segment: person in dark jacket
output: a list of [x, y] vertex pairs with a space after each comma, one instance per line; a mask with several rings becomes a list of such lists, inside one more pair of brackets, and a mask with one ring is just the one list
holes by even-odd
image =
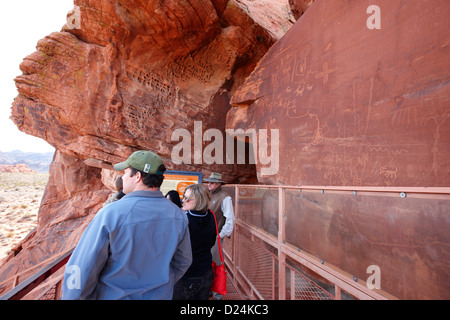
[[181, 279], [175, 284], [173, 300], [208, 300], [210, 291], [213, 281], [212, 259], [211, 248], [214, 246], [217, 236], [215, 219], [213, 214], [208, 208], [210, 201], [210, 195], [208, 189], [203, 184], [193, 184], [186, 188], [184, 193], [182, 209], [185, 210], [189, 223], [189, 230], [192, 252], [192, 264]]
[[178, 191], [174, 190], [170, 190], [165, 196], [167, 199], [171, 201], [179, 207], [181, 208], [182, 206], [180, 198]]

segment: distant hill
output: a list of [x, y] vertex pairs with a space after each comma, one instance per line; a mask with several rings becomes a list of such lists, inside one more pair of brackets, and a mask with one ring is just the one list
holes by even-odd
[[16, 150], [8, 152], [4, 152], [0, 151], [0, 165], [7, 165], [26, 164], [30, 168], [36, 171], [41, 172], [49, 172], [49, 167], [53, 159], [54, 152], [41, 153], [27, 152]]
[[20, 173], [34, 173], [37, 171], [30, 169], [27, 165], [23, 164], [9, 165], [0, 164], [0, 172]]

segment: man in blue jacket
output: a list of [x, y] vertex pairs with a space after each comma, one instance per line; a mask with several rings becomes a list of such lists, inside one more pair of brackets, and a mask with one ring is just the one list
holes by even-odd
[[114, 166], [114, 170], [123, 171], [123, 191], [126, 195], [121, 200], [111, 203], [100, 210], [85, 231], [67, 264], [65, 270], [62, 299], [172, 299], [173, 287], [191, 265], [192, 257], [187, 218], [177, 206], [165, 198], [159, 190], [164, 178], [165, 167], [160, 157], [151, 151], [136, 151], [125, 161]]

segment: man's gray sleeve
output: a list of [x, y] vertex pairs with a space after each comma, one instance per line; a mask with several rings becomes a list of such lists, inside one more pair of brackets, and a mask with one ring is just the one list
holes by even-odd
[[178, 246], [176, 251], [172, 259], [171, 264], [175, 274], [175, 283], [182, 278], [184, 274], [190, 266], [192, 262], [192, 251], [189, 230], [186, 224], [185, 231], [181, 241]]

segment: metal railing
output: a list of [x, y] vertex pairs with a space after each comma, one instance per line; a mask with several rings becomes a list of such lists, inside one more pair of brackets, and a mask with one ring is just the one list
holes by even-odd
[[316, 187], [301, 187], [254, 185], [225, 185], [225, 189], [233, 199], [236, 218], [235, 229], [231, 238], [224, 242], [225, 258], [233, 285], [241, 291], [241, 295], [254, 299], [450, 299], [448, 277], [450, 266], [450, 232], [450, 188]]
[[[43, 284], [48, 279], [59, 271], [63, 267], [65, 266], [75, 248], [69, 250], [60, 254], [55, 257], [48, 259], [29, 269], [16, 275], [12, 278], [1, 283], [5, 285], [12, 281], [13, 283], [13, 288], [1, 296], [0, 295], [0, 300], [21, 300], [34, 289]], [[59, 300], [61, 296], [61, 290], [63, 277], [62, 273], [50, 281], [43, 290], [43, 292], [33, 299], [37, 300]], [[19, 276], [29, 272], [37, 268], [37, 271], [23, 281], [19, 283]]]
[[[450, 299], [450, 285], [448, 281], [450, 270], [450, 218], [450, 188], [391, 188], [347, 187], [304, 187], [245, 185], [227, 185], [223, 187], [233, 199], [236, 221], [232, 236], [224, 241], [224, 255], [230, 284], [233, 289], [232, 298], [286, 300], [313, 299]], [[63, 274], [54, 275], [67, 262], [73, 249], [44, 261], [31, 269], [39, 270], [19, 284], [19, 277], [29, 273], [29, 269], [1, 283], [13, 282], [13, 289], [3, 295], [0, 299], [21, 299], [46, 280], [49, 279], [38, 295], [34, 295], [33, 299], [56, 300], [60, 299]], [[367, 266], [378, 267], [371, 270]]]

